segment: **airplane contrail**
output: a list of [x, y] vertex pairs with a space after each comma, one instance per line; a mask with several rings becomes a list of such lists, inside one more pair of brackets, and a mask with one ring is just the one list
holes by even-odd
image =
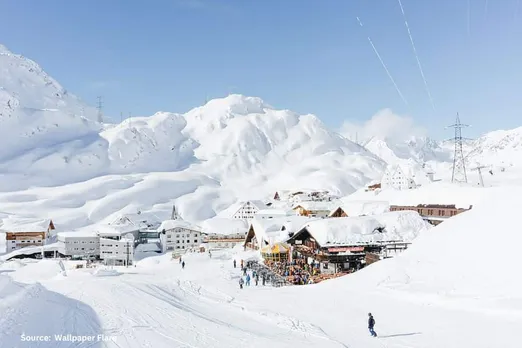
[[[408, 107], [409, 105], [407, 101], [396, 83], [387, 67], [370, 37], [369, 35], [367, 38], [380, 62], [394, 86], [399, 95], [403, 101]], [[364, 28], [364, 27], [359, 17], [356, 17], [357, 20], [360, 26]]]
[[426, 79], [423, 70], [412, 36], [409, 25], [407, 21], [403, 6], [401, 0], [397, 0], [400, 6], [404, 21], [408, 34], [413, 50], [421, 76], [423, 80], [425, 87], [427, 93], [433, 108], [434, 111], [435, 109], [435, 105]]

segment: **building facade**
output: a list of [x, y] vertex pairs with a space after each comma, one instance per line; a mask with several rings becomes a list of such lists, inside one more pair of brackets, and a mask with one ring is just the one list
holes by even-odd
[[66, 232], [66, 233], [57, 233], [58, 249], [58, 253], [63, 256], [87, 258], [100, 258], [100, 237], [95, 234], [97, 233]]
[[183, 253], [189, 249], [199, 248], [200, 244], [203, 242], [200, 228], [185, 221], [180, 219], [178, 220], [169, 220], [163, 221], [158, 230], [163, 234], [164, 232], [165, 249], [168, 251], [172, 251], [176, 253]]
[[10, 252], [21, 248], [35, 246], [41, 246], [45, 244], [51, 231], [56, 229], [52, 220], [34, 220], [24, 219], [19, 221], [14, 222], [12, 227], [6, 227], [1, 230], [6, 232], [6, 251]]
[[244, 220], [253, 219], [258, 212], [263, 209], [266, 209], [267, 207], [265, 203], [261, 201], [253, 200], [255, 201], [249, 201], [243, 202], [238, 205], [238, 209], [233, 213], [232, 218], [235, 219], [242, 219]]
[[416, 184], [413, 178], [409, 177], [406, 173], [401, 167], [397, 165], [398, 166], [389, 166], [386, 170], [382, 178], [381, 183], [381, 188], [386, 189], [393, 188], [391, 189], [401, 190], [412, 189], [416, 187]]
[[105, 265], [120, 266], [127, 266], [133, 264], [134, 254], [134, 242], [132, 239], [128, 238], [110, 237], [112, 238], [100, 238], [99, 242], [100, 244], [100, 258], [104, 261]]
[[329, 202], [323, 202], [305, 201], [307, 202], [302, 202], [294, 206], [292, 209], [297, 215], [302, 216], [323, 218], [328, 217], [332, 209], [333, 205]]
[[471, 205], [467, 208], [458, 208], [454, 205], [427, 204], [420, 204], [416, 206], [412, 206], [390, 205], [390, 211], [406, 211], [404, 210], [416, 211], [422, 217], [427, 221], [433, 225], [437, 225], [449, 218], [456, 215], [469, 210], [473, 207]]

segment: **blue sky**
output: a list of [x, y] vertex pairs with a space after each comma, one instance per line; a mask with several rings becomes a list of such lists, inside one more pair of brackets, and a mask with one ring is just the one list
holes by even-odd
[[[104, 95], [105, 113], [117, 120], [121, 110], [126, 115], [150, 115], [157, 111], [185, 112], [204, 103], [206, 99], [234, 93], [258, 96], [274, 106], [317, 115], [330, 127], [339, 128], [343, 122], [362, 123], [382, 108], [391, 108], [395, 114], [412, 116], [416, 125], [428, 129], [431, 135], [440, 139], [452, 136], [443, 126], [452, 123], [457, 110], [465, 122], [473, 125], [466, 135], [476, 136], [489, 130], [519, 126], [522, 122], [522, 13], [519, 0], [471, 0], [468, 28], [468, 0], [401, 0], [435, 106], [433, 110], [424, 86], [397, 0], [322, 0], [262, 0], [162, 0], [140, 1], [0, 0], [0, 43], [36, 61], [68, 90], [94, 106], [97, 95]], [[368, 41], [369, 35], [408, 104], [403, 102]], [[357, 23], [356, 16], [362, 20], [363, 28]]]

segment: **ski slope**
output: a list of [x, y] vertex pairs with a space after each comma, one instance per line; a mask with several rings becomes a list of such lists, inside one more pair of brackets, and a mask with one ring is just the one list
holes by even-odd
[[[13, 261], [0, 264], [1, 303], [0, 340], [7, 348], [19, 346], [21, 333], [42, 332], [42, 328], [34, 318], [46, 318], [46, 330], [65, 334], [94, 333], [116, 337], [115, 341], [105, 342], [99, 347], [259, 347], [268, 345], [276, 347], [375, 347], [404, 348], [519, 347], [518, 330], [522, 321], [522, 279], [518, 271], [519, 259], [517, 252], [504, 252], [500, 258], [492, 259], [491, 252], [499, 239], [515, 246], [522, 242], [522, 237], [513, 226], [519, 206], [497, 202], [514, 202], [513, 198], [522, 194], [520, 187], [486, 189], [485, 198], [470, 211], [457, 216], [419, 236], [408, 250], [399, 256], [376, 263], [356, 273], [314, 285], [277, 288], [252, 285], [240, 291], [238, 284], [240, 273], [239, 268], [234, 269], [231, 261], [258, 257], [255, 252], [238, 250], [214, 252], [212, 259], [204, 252], [184, 255], [185, 269], [168, 255], [147, 258], [139, 262], [136, 267], [118, 268], [116, 273], [106, 276], [91, 269], [72, 269], [73, 264], [67, 263], [67, 276], [63, 276], [56, 261]], [[378, 338], [369, 337], [366, 324], [368, 311], [374, 314]], [[69, 312], [49, 317], [50, 307], [62, 311], [69, 307]], [[43, 295], [34, 300], [30, 287], [36, 287]], [[24, 324], [13, 328], [11, 323], [19, 321]], [[70, 317], [78, 318], [77, 325]]]

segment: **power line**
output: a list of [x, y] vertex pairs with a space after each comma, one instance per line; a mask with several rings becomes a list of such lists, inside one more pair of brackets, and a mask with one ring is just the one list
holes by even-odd
[[467, 183], [467, 177], [465, 164], [465, 160], [463, 152], [463, 140], [466, 139], [462, 137], [462, 128], [469, 127], [469, 125], [460, 123], [460, 119], [459, 115], [457, 112], [455, 124], [445, 127], [448, 128], [454, 128], [455, 131], [453, 141], [455, 145], [454, 150], [454, 157], [452, 173], [452, 183], [456, 182], [460, 182]]

